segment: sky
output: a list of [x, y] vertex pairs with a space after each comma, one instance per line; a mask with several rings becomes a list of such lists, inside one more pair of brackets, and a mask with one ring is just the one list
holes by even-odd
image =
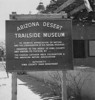
[[40, 1], [42, 1], [45, 6], [50, 3], [50, 0], [0, 0], [0, 41], [4, 41], [5, 39], [5, 31], [6, 33], [5, 25], [5, 21], [8, 20], [9, 20], [9, 14], [11, 14], [13, 12], [17, 12], [17, 14], [29, 14], [30, 10], [32, 14], [33, 12], [33, 14], [37, 13], [37, 10], [36, 9]]

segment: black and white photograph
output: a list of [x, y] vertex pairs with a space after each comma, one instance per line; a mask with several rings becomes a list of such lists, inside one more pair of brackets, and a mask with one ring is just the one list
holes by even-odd
[[95, 100], [95, 0], [0, 0], [0, 100]]

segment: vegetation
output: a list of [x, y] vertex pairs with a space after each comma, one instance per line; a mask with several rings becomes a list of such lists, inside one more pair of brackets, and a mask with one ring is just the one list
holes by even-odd
[[6, 42], [1, 41], [0, 44], [0, 61], [1, 61], [3, 56], [4, 59], [5, 61], [6, 56], [5, 58], [6, 54], [5, 43]]
[[[81, 71], [74, 71], [73, 73], [69, 71], [68, 71], [66, 76], [67, 78], [67, 82], [66, 80], [67, 84], [67, 92], [68, 100], [73, 100], [71, 99], [79, 100], [83, 100], [84, 97], [84, 100], [90, 100], [90, 98], [91, 97], [87, 96], [82, 95], [82, 91], [83, 87], [87, 81], [91, 79], [91, 75], [90, 74], [82, 75], [85, 73]], [[60, 100], [61, 100], [61, 94], [62, 96], [61, 91], [62, 91], [61, 89], [62, 77], [62, 73], [60, 71], [56, 71], [53, 73], [48, 73], [51, 78], [53, 82], [53, 84], [51, 81], [46, 79], [45, 81], [44, 79], [44, 83], [48, 85], [47, 86], [51, 89], [52, 95], [52, 96], [56, 97], [56, 96], [60, 98]]]
[[[87, 9], [91, 9], [86, 7], [84, 8], [86, 9], [82, 9], [77, 12], [73, 14], [70, 14], [71, 10], [72, 11], [81, 5], [84, 4], [84, 0], [75, 0], [74, 2], [65, 8], [63, 9], [59, 12], [58, 13], [62, 12], [63, 11], [67, 13], [68, 14], [68, 18], [72, 18], [74, 22], [79, 23], [80, 22], [85, 25], [90, 24], [88, 23], [92, 24], [91, 23], [93, 24], [95, 21], [95, 2], [94, 4], [95, 1], [93, 0], [88, 0], [91, 8], [92, 10], [87, 11], [89, 10]], [[49, 5], [46, 6], [46, 9], [41, 10], [40, 13], [48, 13], [46, 14], [52, 13], [56, 13], [54, 11], [63, 4], [67, 1], [69, 0], [51, 0]], [[39, 10], [38, 8], [37, 10]]]

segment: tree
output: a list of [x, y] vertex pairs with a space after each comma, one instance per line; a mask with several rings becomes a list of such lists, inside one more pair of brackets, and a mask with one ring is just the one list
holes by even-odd
[[2, 59], [2, 56], [5, 61], [6, 52], [5, 43], [4, 42], [0, 42], [0, 61], [1, 59], [2, 61], [1, 57]]
[[45, 10], [45, 8], [43, 4], [43, 2], [40, 2], [37, 8], [36, 8], [39, 12], [40, 13]]
[[[73, 21], [77, 23], [80, 22], [84, 24], [85, 23], [94, 22], [95, 20], [95, 8], [94, 3], [95, 1], [93, 0], [74, 0], [75, 1], [63, 9], [59, 12], [56, 13], [59, 13], [62, 11], [65, 11], [68, 15], [69, 18], [73, 18]], [[58, 8], [63, 4], [67, 2], [68, 0], [51, 0], [49, 5], [47, 5], [45, 10], [42, 11], [42, 13], [48, 13], [46, 14], [51, 13], [55, 13], [54, 11]], [[72, 15], [71, 12], [73, 11], [75, 11]], [[76, 8], [77, 10], [79, 6], [79, 11], [78, 9], [76, 12]], [[81, 7], [82, 5], [82, 8], [80, 8]], [[73, 0], [70, 0], [71, 1]], [[88, 6], [89, 5], [91, 6]]]

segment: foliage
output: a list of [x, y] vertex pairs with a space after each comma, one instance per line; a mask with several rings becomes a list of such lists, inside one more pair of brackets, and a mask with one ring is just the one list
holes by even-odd
[[49, 81], [51, 80], [44, 79], [44, 81], [51, 90], [51, 91], [53, 94], [53, 96], [59, 96], [60, 98], [61, 94], [61, 79], [59, 71], [56, 71], [56, 72], [52, 74], [50, 73], [48, 73], [51, 78], [52, 78], [53, 82]]
[[38, 13], [40, 13], [45, 10], [45, 8], [42, 2], [41, 1], [36, 9], [40, 12]]
[[2, 42], [1, 40], [0, 45], [0, 52], [1, 50], [0, 55], [0, 60], [2, 60], [1, 57], [3, 57], [5, 61], [6, 51], [5, 46], [5, 42]]
[[76, 98], [76, 100], [81, 100], [82, 98], [82, 94], [81, 94], [83, 87], [88, 80], [90, 80], [90, 76], [92, 76], [90, 74], [84, 75], [82, 74], [85, 72], [80, 71], [76, 71], [76, 73], [72, 74], [71, 73], [67, 73], [68, 75], [67, 79], [68, 83], [68, 89], [71, 90], [71, 93], [68, 93], [69, 96], [72, 96]]
[[[86, 8], [79, 11], [72, 15], [70, 15], [70, 12], [75, 9], [79, 6], [83, 4], [84, 4], [84, 0], [75, 0], [75, 2], [71, 4], [61, 11], [65, 11], [68, 15], [68, 18], [73, 18], [73, 20], [76, 24], [77, 23], [81, 22], [83, 24], [92, 23], [92, 25], [95, 21], [95, 7], [94, 3], [95, 1], [93, 0], [89, 0], [90, 5], [93, 10], [94, 11], [88, 12]], [[50, 13], [54, 13], [55, 10], [59, 7], [65, 2], [68, 0], [51, 0], [49, 5], [47, 5], [45, 10], [42, 11], [42, 13], [48, 13], [46, 14]]]
[[[82, 75], [84, 74], [80, 71], [77, 72], [77, 71], [73, 73], [69, 72], [68, 71], [66, 77], [67, 79], [67, 91], [68, 99], [72, 98], [72, 97], [76, 99], [77, 100], [82, 100], [82, 96], [83, 97], [81, 93], [84, 85], [89, 79], [90, 81], [90, 74], [84, 75]], [[59, 96], [61, 99], [61, 94], [62, 96], [61, 92], [62, 90], [61, 89], [62, 77], [62, 73], [59, 71], [57, 71], [53, 73], [49, 73], [49, 75], [54, 82], [52, 84], [52, 82], [48, 80], [44, 80], [44, 82], [48, 85], [46, 86], [50, 87], [51, 91], [53, 92], [53, 96]]]

